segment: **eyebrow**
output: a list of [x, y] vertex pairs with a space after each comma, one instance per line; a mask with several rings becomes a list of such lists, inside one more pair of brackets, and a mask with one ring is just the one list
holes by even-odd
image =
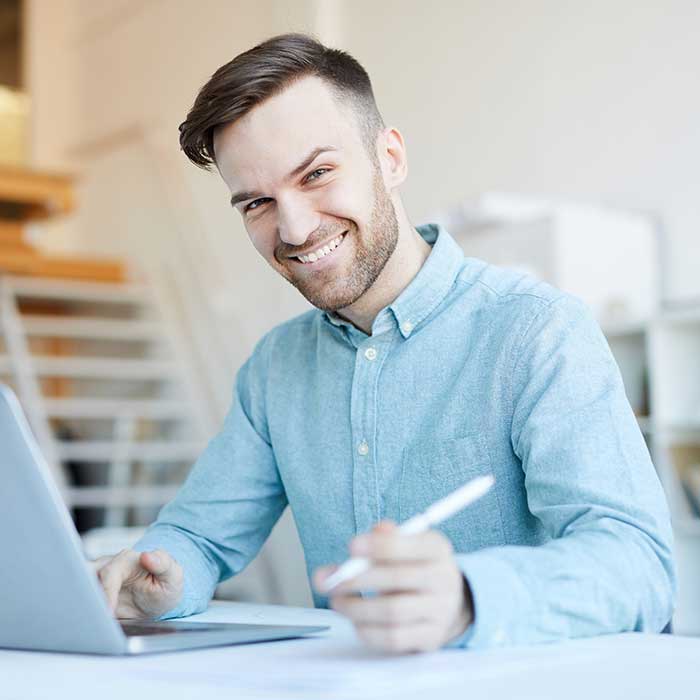
[[[309, 166], [320, 154], [330, 151], [335, 151], [339, 150], [337, 147], [330, 145], [315, 147], [303, 161], [290, 172], [286, 178], [287, 181], [295, 178]], [[230, 201], [232, 207], [235, 207], [240, 202], [262, 196], [264, 196], [263, 193], [252, 191], [241, 191], [233, 194]]]

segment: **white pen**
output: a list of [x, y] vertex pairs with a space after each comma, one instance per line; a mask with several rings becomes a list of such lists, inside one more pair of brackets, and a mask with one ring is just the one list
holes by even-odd
[[[492, 476], [484, 476], [473, 479], [444, 498], [431, 505], [426, 511], [411, 518], [399, 526], [398, 531], [402, 534], [418, 534], [443, 521], [485, 495], [493, 485], [495, 480]], [[332, 574], [324, 582], [323, 591], [328, 592], [341, 583], [367, 570], [371, 563], [369, 559], [364, 557], [354, 557], [346, 561]]]

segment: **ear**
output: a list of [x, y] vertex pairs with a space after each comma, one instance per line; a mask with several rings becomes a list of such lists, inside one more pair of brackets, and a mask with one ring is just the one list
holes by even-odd
[[407, 177], [407, 159], [405, 146], [403, 138], [399, 130], [394, 127], [390, 127], [380, 131], [377, 140], [378, 156], [386, 188], [389, 192], [401, 185]]

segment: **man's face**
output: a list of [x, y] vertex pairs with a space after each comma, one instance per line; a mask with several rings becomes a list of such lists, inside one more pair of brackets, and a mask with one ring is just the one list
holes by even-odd
[[359, 127], [351, 107], [338, 104], [324, 82], [313, 76], [296, 82], [282, 92], [259, 105], [239, 120], [217, 130], [214, 140], [217, 166], [232, 194], [232, 203], [241, 214], [248, 234], [255, 247], [274, 269], [297, 288], [312, 305], [325, 310], [337, 310], [351, 305], [372, 286], [396, 247], [399, 227], [393, 203], [385, 186], [376, 151], [371, 158], [362, 140]]

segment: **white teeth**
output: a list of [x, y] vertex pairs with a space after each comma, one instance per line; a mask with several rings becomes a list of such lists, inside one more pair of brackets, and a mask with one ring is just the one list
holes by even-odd
[[338, 246], [342, 240], [344, 234], [342, 234], [335, 239], [321, 248], [308, 255], [301, 256], [297, 256], [303, 263], [314, 262], [328, 254]]

